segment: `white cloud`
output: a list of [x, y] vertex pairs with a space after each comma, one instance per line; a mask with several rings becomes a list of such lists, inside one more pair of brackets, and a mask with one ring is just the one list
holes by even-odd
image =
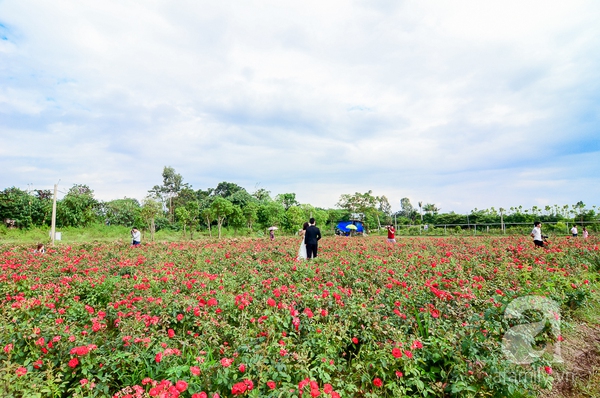
[[[588, 159], [587, 167], [573, 168], [577, 154], [597, 151], [597, 116], [600, 56], [595, 54], [600, 42], [600, 5], [593, 1], [418, 1], [304, 2], [300, 4], [249, 1], [238, 4], [188, 1], [143, 3], [107, 1], [91, 5], [72, 1], [11, 0], [0, 3], [1, 40], [0, 47], [0, 164], [7, 172], [0, 175], [0, 187], [33, 183], [49, 186], [57, 181], [89, 184], [103, 200], [125, 196], [142, 198], [146, 191], [159, 182], [163, 165], [171, 165], [198, 190], [229, 180], [252, 190], [257, 183], [275, 193], [294, 191], [302, 201], [325, 207], [334, 206], [342, 193], [372, 190], [397, 202], [402, 197], [442, 204], [446, 211], [534, 203], [546, 197], [573, 203], [596, 189], [599, 164]], [[523, 177], [531, 170], [541, 170], [539, 174]]]

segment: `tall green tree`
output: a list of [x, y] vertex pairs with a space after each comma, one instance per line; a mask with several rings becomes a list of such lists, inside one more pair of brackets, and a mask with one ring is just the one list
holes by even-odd
[[223, 223], [228, 216], [233, 213], [234, 210], [233, 205], [230, 201], [221, 197], [217, 197], [212, 203], [210, 207], [214, 215], [217, 222], [218, 230], [218, 237], [221, 238], [222, 231], [222, 227]]
[[53, 196], [53, 192], [49, 190], [41, 190], [37, 189], [39, 190], [34, 190], [33, 195], [35, 199], [32, 203], [32, 218], [33, 224], [39, 226], [50, 225], [51, 221], [52, 213]]
[[177, 219], [181, 224], [183, 228], [183, 237], [185, 240], [186, 236], [186, 228], [189, 222], [190, 216], [190, 214], [188, 210], [184, 207], [177, 207], [175, 211]]
[[157, 201], [151, 197], [147, 197], [142, 201], [142, 206], [140, 212], [140, 216], [147, 226], [150, 232], [151, 236], [151, 241], [154, 241], [154, 235], [156, 231], [156, 218], [160, 216], [163, 208], [161, 203]]
[[401, 204], [401, 208], [400, 215], [408, 219], [413, 223], [414, 223], [417, 213], [417, 212], [412, 205], [410, 201], [410, 199], [405, 197], [401, 199], [400, 204]]
[[315, 208], [313, 215], [313, 219], [314, 217], [315, 219], [316, 224], [322, 228], [325, 228], [329, 215], [327, 211], [323, 209], [319, 208]]
[[98, 221], [97, 210], [99, 203], [94, 197], [93, 191], [87, 185], [79, 184], [75, 184], [68, 192], [63, 199], [57, 202], [57, 225], [60, 227], [78, 227], [87, 226]]
[[278, 226], [282, 225], [285, 215], [285, 211], [283, 207], [280, 203], [274, 201], [270, 201], [260, 205], [258, 211], [258, 221], [264, 226], [262, 227]]
[[101, 215], [108, 224], [113, 225], [119, 225], [131, 227], [139, 220], [141, 211], [141, 205], [136, 199], [130, 198], [125, 198], [123, 199], [118, 199], [106, 202], [100, 204], [100, 211]]
[[263, 188], [260, 188], [255, 191], [252, 195], [254, 197], [260, 202], [265, 202], [270, 201], [272, 200], [270, 196], [271, 192]]
[[296, 194], [294, 193], [283, 193], [285, 194], [280, 194], [276, 196], [275, 201], [281, 203], [286, 211], [291, 207], [294, 206], [298, 206], [299, 204], [297, 200], [296, 199]]
[[190, 187], [186, 186], [181, 189], [172, 200], [172, 205], [175, 210], [180, 207], [184, 207], [190, 202], [198, 202], [197, 192]]
[[174, 211], [173, 200], [183, 188], [189, 188], [189, 184], [184, 184], [182, 175], [177, 173], [173, 167], [169, 166], [164, 166], [162, 175], [163, 179], [163, 186], [155, 185], [149, 192], [164, 201], [171, 217], [171, 221], [173, 221]]
[[243, 192], [247, 192], [244, 188], [234, 183], [224, 181], [219, 183], [216, 188], [212, 191], [212, 195], [217, 196], [228, 199], [232, 196], [238, 192], [242, 191]]
[[215, 213], [211, 206], [207, 207], [204, 207], [201, 211], [202, 216], [206, 223], [209, 232], [209, 236], [212, 237], [212, 232], [211, 227], [212, 223], [215, 219]]
[[193, 239], [194, 231], [198, 228], [199, 220], [201, 216], [200, 206], [198, 201], [191, 201], [186, 204], [185, 208], [189, 212], [188, 225], [190, 233], [190, 239]]
[[307, 221], [303, 210], [299, 206], [291, 205], [285, 212], [285, 229], [289, 231], [297, 231], [302, 227], [303, 223]]
[[0, 192], [0, 218], [4, 223], [4, 220], [13, 220], [15, 225], [18, 227], [27, 228], [33, 225], [33, 206], [36, 198], [27, 192], [15, 187], [10, 187]]
[[245, 219], [249, 230], [252, 231], [254, 223], [258, 220], [258, 212], [259, 206], [257, 203], [253, 202], [249, 202], [242, 210]]
[[229, 215], [227, 220], [229, 226], [233, 227], [234, 229], [235, 234], [237, 235], [238, 229], [242, 227], [246, 224], [246, 219], [242, 210], [239, 206], [234, 204], [232, 213]]
[[427, 214], [432, 215], [436, 215], [441, 210], [434, 204], [428, 203], [424, 205], [423, 206], [423, 211]]

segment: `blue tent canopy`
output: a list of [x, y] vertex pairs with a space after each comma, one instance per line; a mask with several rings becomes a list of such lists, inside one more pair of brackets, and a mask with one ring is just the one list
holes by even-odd
[[349, 232], [352, 230], [346, 227], [349, 225], [353, 224], [357, 227], [356, 232], [364, 232], [364, 230], [362, 222], [358, 221], [339, 221], [336, 227], [340, 230], [344, 232]]

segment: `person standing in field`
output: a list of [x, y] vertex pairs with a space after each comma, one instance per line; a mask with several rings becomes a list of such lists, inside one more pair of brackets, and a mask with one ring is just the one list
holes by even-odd
[[36, 251], [35, 249], [34, 253], [38, 253], [43, 254], [45, 253], [45, 249], [44, 244], [40, 243], [37, 246]]
[[530, 235], [531, 236], [533, 237], [533, 240], [535, 247], [544, 247], [544, 243], [542, 235], [541, 226], [541, 222], [537, 221], [534, 222], [534, 227]]
[[570, 232], [572, 233], [572, 237], [576, 237], [578, 236], [578, 232], [577, 227], [575, 224], [571, 229]]
[[589, 234], [585, 226], [584, 225], [582, 234], [584, 239], [587, 239], [589, 235]]
[[132, 246], [139, 246], [141, 243], [141, 232], [135, 227], [133, 227], [131, 231], [132, 241]]
[[396, 243], [395, 238], [395, 230], [394, 226], [390, 224], [387, 228], [387, 241], [391, 243]]
[[318, 242], [321, 238], [321, 234], [320, 229], [316, 227], [316, 223], [314, 218], [310, 218], [308, 227], [305, 233], [304, 238], [306, 246], [307, 256], [308, 259], [315, 258], [317, 257], [318, 246]]
[[297, 233], [302, 237], [302, 241], [301, 243], [298, 254], [298, 260], [303, 260], [307, 259], [307, 251], [305, 241], [305, 234], [309, 225], [308, 221], [303, 224], [303, 228]]

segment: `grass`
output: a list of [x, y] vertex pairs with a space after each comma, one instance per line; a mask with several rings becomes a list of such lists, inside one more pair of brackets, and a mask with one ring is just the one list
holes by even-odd
[[600, 396], [600, 291], [594, 291], [584, 305], [576, 310], [569, 321], [563, 321], [561, 325], [562, 333], [565, 339], [562, 345], [562, 355], [565, 362], [556, 367], [556, 379], [553, 391], [542, 393], [541, 398], [571, 398], [578, 397], [596, 398]]

